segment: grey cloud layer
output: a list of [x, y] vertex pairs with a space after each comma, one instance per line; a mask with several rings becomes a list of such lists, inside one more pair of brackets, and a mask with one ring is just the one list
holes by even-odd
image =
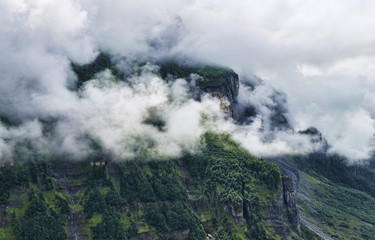
[[[31, 0], [0, 0], [0, 70], [1, 74], [0, 89], [1, 114], [7, 113], [25, 129], [23, 135], [33, 139], [38, 138], [38, 117], [61, 118], [57, 131], [61, 133], [57, 145], [78, 153], [87, 151], [85, 144], [78, 144], [81, 139], [77, 136], [88, 131], [81, 126], [97, 126], [101, 120], [108, 126], [93, 132], [99, 137], [109, 141], [104, 143], [114, 151], [120, 151], [121, 142], [129, 142], [128, 133], [131, 129], [123, 126], [113, 133], [113, 126], [119, 126], [121, 121], [132, 121], [121, 117], [122, 111], [131, 111], [128, 101], [145, 108], [151, 106], [143, 96], [159, 89], [157, 97], [170, 95], [177, 86], [165, 86], [153, 77], [143, 76], [148, 82], [156, 81], [155, 89], [146, 88], [141, 91], [127, 86], [96, 88], [89, 84], [81, 98], [68, 88], [76, 80], [70, 68], [70, 59], [81, 64], [92, 60], [99, 49], [124, 55], [146, 55], [152, 57], [162, 57], [168, 55], [185, 55], [196, 59], [228, 65], [244, 76], [254, 73], [266, 80], [265, 86], [271, 85], [287, 94], [290, 114], [289, 118], [297, 129], [304, 129], [310, 126], [317, 126], [332, 146], [332, 151], [337, 151], [353, 159], [367, 158], [373, 149], [375, 106], [375, 69], [373, 64], [375, 59], [375, 4], [371, 1], [294, 1], [234, 1], [230, 2], [189, 0], [183, 1], [123, 1], [117, 0], [99, 1], [79, 0], [53, 1]], [[225, 126], [251, 150], [261, 155], [267, 152], [296, 152], [307, 141], [293, 134], [279, 133], [272, 144], [263, 144], [258, 125], [260, 120], [256, 119], [253, 125], [240, 130]], [[182, 144], [175, 141], [181, 137], [176, 124], [190, 111], [200, 113], [205, 103], [189, 102], [166, 104], [167, 119], [172, 123], [169, 131], [161, 136], [146, 127], [136, 134], [146, 134], [148, 138], [165, 140], [165, 144], [176, 144], [181, 147], [194, 148], [195, 135]], [[249, 99], [256, 102], [261, 110], [268, 97], [267, 88], [263, 87], [253, 93], [249, 93]], [[109, 111], [108, 105], [112, 106], [110, 115], [115, 113], [115, 119], [98, 118], [93, 112]], [[22, 136], [1, 126], [0, 133], [3, 139], [10, 135]], [[9, 144], [1, 140], [0, 145], [3, 154], [9, 154]], [[113, 103], [129, 96], [121, 107], [121, 112]], [[139, 118], [125, 126], [139, 126]], [[190, 127], [200, 133], [199, 124]], [[263, 88], [264, 98], [258, 94]], [[41, 147], [47, 144], [40, 140]], [[130, 152], [121, 148], [124, 154]], [[268, 114], [265, 108], [262, 114]]]

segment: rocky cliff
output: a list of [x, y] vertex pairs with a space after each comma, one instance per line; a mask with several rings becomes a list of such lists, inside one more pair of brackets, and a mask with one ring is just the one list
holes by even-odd
[[[273, 202], [269, 206], [266, 211], [266, 214], [264, 218], [264, 221], [268, 222], [270, 227], [274, 232], [274, 236], [278, 236], [284, 239], [289, 239], [293, 236], [298, 239], [298, 235], [302, 234], [301, 233], [300, 224], [300, 217], [297, 202], [297, 194], [296, 183], [291, 179], [287, 177], [284, 177], [280, 185], [280, 192], [276, 196]], [[253, 220], [251, 214], [252, 210], [252, 206], [245, 202], [243, 209], [240, 211], [235, 211], [232, 205], [228, 205], [224, 206], [224, 210], [233, 217], [234, 221], [238, 224], [247, 224], [249, 229], [253, 228]]]
[[[44, 224], [36, 221], [29, 223], [28, 218], [34, 208], [30, 209], [36, 199], [46, 206], [48, 212], [58, 215], [68, 239], [100, 239], [101, 234], [117, 234], [123, 239], [203, 239], [207, 238], [242, 239], [283, 239], [300, 239], [295, 185], [293, 181], [287, 178], [281, 178], [279, 169], [274, 164], [254, 158], [240, 149], [225, 136], [214, 135], [207, 137], [208, 148], [201, 154], [168, 161], [134, 162], [91, 161], [74, 162], [63, 160], [56, 162], [34, 162], [4, 166], [0, 171], [13, 181], [7, 183], [9, 196], [7, 202], [3, 202], [0, 217], [2, 239], [22, 239], [22, 235], [29, 231], [28, 227]], [[40, 229], [33, 234], [40, 239], [46, 234]], [[228, 156], [220, 160], [216, 156]]]
[[239, 90], [239, 77], [233, 70], [225, 67], [214, 65], [192, 65], [180, 63], [176, 61], [167, 61], [160, 64], [160, 70], [161, 76], [165, 79], [169, 79], [184, 78], [192, 84], [190, 84], [193, 96], [197, 99], [201, 98], [203, 94], [208, 93], [213, 97], [219, 99], [221, 108], [228, 116], [233, 117], [233, 110], [236, 103]]
[[[305, 239], [301, 234], [296, 196], [296, 185], [293, 180], [282, 176], [280, 169], [276, 164], [256, 158], [244, 149], [227, 134], [207, 132], [200, 137], [204, 144], [200, 150], [193, 154], [184, 153], [179, 159], [152, 159], [144, 157], [130, 161], [115, 161], [113, 156], [97, 145], [97, 154], [77, 162], [70, 161], [62, 156], [46, 156], [30, 151], [25, 163], [17, 159], [10, 165], [2, 166], [0, 172], [0, 202], [2, 211], [0, 215], [0, 239], [24, 239], [26, 235], [31, 239], [107, 239], [281, 239]], [[219, 100], [221, 107], [228, 117], [232, 117], [239, 90], [239, 76], [232, 70], [221, 66], [182, 64], [172, 61], [160, 63], [159, 75], [166, 81], [173, 81], [177, 78], [185, 78], [191, 88], [191, 95], [198, 100], [206, 93]], [[118, 70], [107, 55], [100, 55], [94, 63], [83, 66], [73, 65], [81, 84], [90, 79], [97, 72], [109, 67], [114, 74]], [[163, 123], [149, 121], [148, 123], [159, 126]]]

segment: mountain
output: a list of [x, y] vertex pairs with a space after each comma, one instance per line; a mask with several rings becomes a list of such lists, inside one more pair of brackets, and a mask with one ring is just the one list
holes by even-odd
[[[295, 133], [287, 119], [282, 94], [274, 91], [271, 96], [272, 102], [269, 106], [269, 120], [263, 118], [264, 132], [268, 126], [272, 131], [289, 131], [298, 136], [306, 136], [321, 147], [310, 154], [282, 154], [262, 159], [254, 156], [229, 134], [212, 125], [206, 115], [199, 120], [206, 125], [205, 130], [199, 137], [199, 148], [191, 151], [185, 148], [179, 156], [165, 156], [154, 153], [155, 140], [139, 138], [135, 156], [120, 157], [107, 149], [103, 143], [89, 135], [85, 141], [90, 142], [91, 152], [80, 160], [72, 159], [69, 155], [51, 152], [42, 152], [27, 141], [18, 141], [12, 158], [2, 162], [0, 174], [0, 239], [232, 239], [375, 239], [375, 173], [365, 166], [348, 165], [345, 158], [327, 153], [328, 143], [315, 127]], [[146, 61], [126, 59], [128, 68], [121, 67], [117, 56], [101, 53], [94, 62], [86, 65], [70, 64], [78, 78], [76, 84], [69, 87], [80, 97], [91, 80], [109, 72], [110, 77], [105, 80], [115, 85], [128, 81], [134, 76], [140, 76], [145, 69], [169, 84], [185, 78], [190, 98], [200, 103], [208, 96], [216, 100], [224, 115], [224, 119], [229, 119], [239, 126], [250, 124], [261, 111], [251, 104], [244, 106], [238, 100], [241, 83], [238, 74], [226, 67], [172, 59], [154, 61], [151, 68]], [[148, 109], [142, 122], [151, 131], [166, 133], [166, 118], [162, 111], [156, 107]], [[41, 119], [44, 129], [44, 136], [54, 137], [56, 119]], [[0, 121], [10, 129], [18, 123], [3, 115]], [[249, 83], [248, 88], [252, 90], [258, 87]], [[106, 84], [98, 81], [99, 88]]]
[[340, 156], [318, 153], [313, 153], [303, 156], [289, 156], [278, 160], [281, 166], [283, 165], [288, 168], [292, 167], [297, 175], [298, 188], [297, 191], [298, 204], [301, 215], [301, 224], [307, 226], [324, 239], [375, 239], [374, 217], [375, 197], [374, 191], [375, 187], [375, 172], [370, 169], [365, 165], [348, 165], [346, 159]]
[[178, 239], [203, 239], [207, 236], [213, 236], [216, 240], [221, 238], [258, 239], [273, 238], [277, 235], [281, 238], [289, 236], [297, 236], [300, 231], [296, 201], [296, 192], [295, 185], [291, 179], [281, 176], [279, 168], [275, 164], [257, 159], [241, 148], [227, 135], [219, 135], [212, 133], [206, 133], [203, 139], [207, 144], [202, 153], [195, 155], [187, 155], [180, 159], [116, 162], [104, 157], [78, 162], [62, 160], [36, 159], [27, 163], [2, 166], [2, 202], [3, 206], [1, 218], [2, 226], [2, 239], [49, 239], [53, 236], [61, 236], [57, 239], [75, 239], [75, 235], [80, 239], [153, 239], [157, 238]]

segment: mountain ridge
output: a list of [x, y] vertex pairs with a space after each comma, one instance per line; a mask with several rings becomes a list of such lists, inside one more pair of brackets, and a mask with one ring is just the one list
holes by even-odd
[[[312, 143], [322, 143], [322, 150], [309, 155], [287, 155], [263, 159], [254, 157], [228, 134], [217, 131], [208, 130], [200, 136], [201, 148], [193, 153], [184, 151], [181, 157], [158, 157], [148, 152], [148, 148], [153, 146], [152, 141], [146, 142], [140, 154], [128, 159], [114, 156], [97, 141], [90, 139], [94, 151], [81, 161], [71, 161], [68, 155], [41, 153], [29, 143], [20, 142], [15, 156], [7, 162], [3, 160], [0, 172], [1, 190], [0, 239], [49, 239], [53, 236], [62, 239], [254, 239], [313, 239], [326, 238], [347, 239], [345, 233], [354, 239], [356, 234], [364, 239], [373, 239], [373, 222], [371, 216], [365, 214], [366, 207], [372, 206], [374, 186], [372, 182], [364, 182], [364, 177], [375, 175], [372, 171], [360, 166], [347, 166], [343, 157], [327, 154], [328, 143], [316, 128], [310, 128], [297, 134], [309, 136]], [[247, 123], [239, 119], [252, 119], [258, 113], [253, 111], [238, 111], [238, 99], [240, 84], [239, 76], [231, 69], [213, 65], [185, 65], [169, 60], [160, 63], [156, 68], [151, 68], [153, 73], [168, 82], [184, 78], [189, 86], [192, 98], [199, 102], [206, 94], [217, 100], [227, 119], [232, 119], [242, 126]], [[125, 76], [140, 75], [147, 63], [136, 62], [130, 75], [117, 65], [111, 56], [101, 53], [94, 62], [83, 66], [71, 64], [78, 77], [77, 85], [71, 88], [78, 93], [98, 74], [109, 71], [111, 84], [119, 84]], [[334, 201], [328, 196], [323, 198], [319, 194], [335, 191], [338, 196], [350, 192], [353, 201], [364, 201], [369, 204], [364, 208], [354, 208], [335, 214], [336, 208], [346, 206]], [[270, 105], [272, 128], [279, 131], [291, 128], [286, 117], [284, 107], [278, 103]], [[166, 127], [165, 116], [155, 108], [151, 108], [143, 123], [162, 133]], [[53, 136], [53, 121], [42, 120], [48, 135]], [[362, 213], [349, 220], [345, 220], [352, 209], [359, 209]], [[14, 124], [5, 116], [0, 119], [11, 128]], [[352, 236], [346, 232], [345, 228], [353, 229]], [[329, 221], [330, 216], [338, 222]], [[324, 208], [329, 215], [324, 216]], [[314, 208], [321, 212], [315, 213]]]

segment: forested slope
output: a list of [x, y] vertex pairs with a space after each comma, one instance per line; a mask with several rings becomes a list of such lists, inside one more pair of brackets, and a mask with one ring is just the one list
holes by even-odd
[[28, 162], [6, 165], [1, 168], [2, 206], [0, 235], [2, 239], [67, 239], [107, 239], [205, 239], [209, 236], [218, 239], [281, 239], [286, 237], [300, 239], [297, 212], [293, 212], [296, 205], [287, 206], [284, 200], [280, 201], [285, 191], [285, 182], [290, 180], [282, 177], [279, 169], [275, 164], [257, 159], [244, 150], [227, 135], [207, 132], [202, 138], [206, 146], [199, 154], [187, 154], [179, 159], [139, 159], [128, 161], [117, 162], [104, 156], [100, 160], [96, 157], [79, 162], [72, 162], [65, 159], [57, 159], [52, 156], [36, 156]]

